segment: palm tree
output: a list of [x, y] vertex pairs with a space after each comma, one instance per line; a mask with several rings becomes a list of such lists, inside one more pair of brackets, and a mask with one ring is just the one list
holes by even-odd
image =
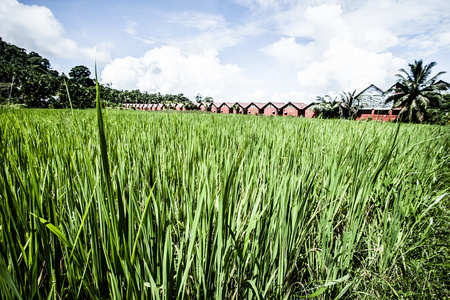
[[349, 118], [354, 119], [359, 108], [360, 109], [361, 108], [360, 104], [360, 100], [356, 98], [356, 90], [352, 91], [354, 92], [342, 92], [341, 95], [341, 102], [346, 109], [346, 117]]
[[409, 64], [410, 72], [408, 72], [404, 69], [399, 70], [400, 73], [395, 75], [399, 78], [398, 82], [400, 83], [396, 89], [395, 94], [387, 98], [386, 103], [393, 102], [393, 107], [401, 107], [399, 115], [402, 116], [406, 113], [406, 120], [411, 122], [416, 121], [422, 122], [424, 119], [424, 114], [427, 108], [431, 105], [437, 105], [441, 96], [437, 91], [446, 89], [449, 84], [437, 82], [438, 77], [447, 72], [441, 72], [429, 79], [431, 73], [431, 69], [437, 64], [434, 61], [427, 65], [423, 65], [423, 60], [413, 62], [415, 64]]
[[317, 101], [321, 102], [317, 104], [312, 107], [312, 108], [316, 116], [320, 116], [324, 118], [332, 118], [339, 117], [343, 118], [343, 115], [342, 110], [340, 106], [341, 102], [337, 101], [337, 97], [332, 98], [331, 96], [327, 95], [323, 96], [325, 97], [319, 96], [317, 96]]

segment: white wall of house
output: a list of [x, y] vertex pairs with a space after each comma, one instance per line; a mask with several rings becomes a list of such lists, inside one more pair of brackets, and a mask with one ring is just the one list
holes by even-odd
[[[391, 92], [385, 94], [382, 90], [373, 85], [371, 85], [366, 89], [358, 95], [357, 99], [360, 101], [360, 105], [361, 105], [366, 108], [390, 108], [392, 107], [392, 103], [385, 104], [385, 100], [391, 95]], [[393, 95], [394, 91], [392, 91]]]

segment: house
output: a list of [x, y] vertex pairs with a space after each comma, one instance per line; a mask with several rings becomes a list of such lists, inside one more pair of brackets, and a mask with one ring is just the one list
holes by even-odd
[[282, 109], [282, 115], [285, 116], [296, 116], [294, 117], [304, 116], [304, 109], [307, 105], [303, 103], [295, 102], [289, 102], [283, 106]]
[[362, 120], [367, 120], [390, 121], [396, 121], [400, 112], [401, 108], [391, 108], [393, 109], [385, 108], [364, 108], [359, 110], [358, 110], [356, 118], [357, 121]]
[[276, 102], [269, 102], [263, 107], [265, 116], [274, 116], [281, 115], [282, 113], [282, 107], [286, 105], [286, 103]]
[[439, 81], [435, 83], [439, 85], [440, 85], [444, 88], [446, 89], [439, 90], [439, 93], [443, 95], [448, 94], [450, 94], [450, 84], [442, 80], [439, 80]]
[[221, 103], [211, 103], [211, 109], [210, 109], [212, 113], [220, 113], [220, 111], [219, 106], [220, 108]]
[[386, 104], [385, 102], [388, 97], [395, 93], [396, 89], [396, 84], [385, 92], [376, 86], [372, 84], [371, 85], [358, 94], [355, 98], [361, 106], [365, 107], [369, 107], [384, 108], [389, 109], [391, 106], [391, 104]]
[[265, 103], [253, 102], [248, 106], [247, 107], [247, 114], [251, 114], [256, 115], [264, 114], [264, 110], [263, 107], [267, 104]]
[[201, 111], [206, 112], [208, 109], [209, 105], [207, 103], [201, 102], [203, 103], [201, 103], [196, 107]]
[[234, 103], [226, 102], [225, 102], [221, 104], [219, 108], [221, 114], [222, 113], [226, 114], [233, 113], [234, 109], [233, 110]]
[[316, 115], [313, 109], [314, 105], [318, 104], [315, 102], [312, 103], [308, 104], [304, 109], [304, 117], [309, 118], [315, 118], [316, 116]]
[[249, 103], [237, 102], [234, 104], [235, 110], [234, 108], [233, 113], [242, 114], [246, 114], [247, 112], [247, 107], [251, 104]]

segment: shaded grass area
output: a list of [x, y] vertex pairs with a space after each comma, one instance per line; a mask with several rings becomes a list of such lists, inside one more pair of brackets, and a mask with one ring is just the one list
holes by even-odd
[[[152, 113], [137, 111], [103, 111], [103, 127], [99, 126], [96, 111], [0, 110], [0, 294], [3, 299], [23, 298], [162, 299], [207, 299], [368, 298], [449, 298], [449, 196], [450, 128], [437, 126], [327, 120], [190, 113]], [[99, 128], [104, 131], [104, 139], [99, 139]]]

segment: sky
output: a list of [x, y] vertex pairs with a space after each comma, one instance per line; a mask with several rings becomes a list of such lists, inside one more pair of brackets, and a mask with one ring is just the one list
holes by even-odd
[[[0, 0], [0, 36], [5, 41], [38, 53], [49, 60], [53, 69], [67, 74], [73, 66], [86, 65], [93, 73], [97, 65], [98, 80], [117, 89], [128, 90], [136, 89], [153, 93], [182, 94], [193, 100], [197, 94], [219, 101], [234, 101], [251, 102], [272, 101], [283, 102], [292, 101], [310, 103], [318, 96], [331, 95], [337, 96], [342, 92], [360, 92], [372, 84], [385, 91], [396, 82], [396, 75], [401, 68], [408, 69], [408, 64], [420, 59], [426, 64], [435, 61], [434, 73], [450, 70], [450, 0], [346, 0], [342, 1], [312, 0], [149, 0]], [[440, 79], [450, 82], [450, 74], [446, 73]]]

